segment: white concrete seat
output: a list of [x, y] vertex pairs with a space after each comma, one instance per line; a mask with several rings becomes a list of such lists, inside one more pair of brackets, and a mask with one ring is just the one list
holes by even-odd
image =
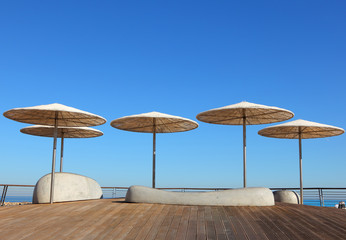
[[285, 190], [281, 190], [279, 191], [275, 191], [273, 192], [274, 196], [274, 200], [277, 202], [281, 202], [295, 204], [299, 204], [300, 202], [300, 197], [296, 192], [292, 191]]
[[[88, 177], [76, 174], [63, 172], [55, 172], [54, 198], [54, 202], [58, 202], [73, 201], [84, 200], [99, 199], [103, 196], [102, 190], [100, 186], [95, 180]], [[50, 203], [50, 194], [51, 174], [47, 174], [38, 180], [35, 186], [33, 196], [33, 203]]]
[[155, 189], [142, 186], [131, 186], [127, 192], [125, 202], [144, 203], [176, 204], [183, 205], [214, 205], [237, 206], [271, 206], [275, 205], [273, 193], [269, 188], [246, 188], [226, 190], [210, 192], [173, 192]]

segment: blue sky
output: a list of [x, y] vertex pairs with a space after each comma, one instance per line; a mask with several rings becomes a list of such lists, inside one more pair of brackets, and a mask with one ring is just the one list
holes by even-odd
[[[112, 120], [123, 116], [153, 111], [176, 115], [196, 120], [195, 116], [203, 111], [244, 101], [280, 107], [293, 111], [296, 119], [303, 119], [345, 128], [346, 118], [345, 104], [346, 48], [346, 3], [342, 1], [102, 1], [0, 1], [0, 51], [1, 113], [13, 108], [47, 104], [56, 102], [103, 116], [109, 122], [96, 128], [104, 132], [104, 136], [92, 139], [66, 139], [63, 170], [92, 177], [103, 186], [151, 185], [152, 151], [152, 134], [128, 132], [115, 129], [109, 125]], [[199, 128], [189, 132], [157, 135], [157, 187], [242, 187], [242, 128], [238, 126], [223, 126], [199, 122]], [[33, 184], [51, 169], [52, 139], [21, 134], [18, 130], [28, 125], [0, 117], [1, 136], [0, 183]], [[247, 127], [248, 186], [283, 187], [299, 187], [298, 141], [260, 137], [257, 132], [269, 124]], [[346, 135], [323, 139], [303, 140], [303, 175], [305, 187], [345, 187], [346, 177]]]

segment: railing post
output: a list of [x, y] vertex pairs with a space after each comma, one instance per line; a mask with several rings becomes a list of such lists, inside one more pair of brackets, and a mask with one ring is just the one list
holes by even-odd
[[8, 188], [8, 185], [4, 185], [2, 194], [1, 199], [1, 205], [0, 206], [3, 206], [5, 201], [6, 196]]
[[116, 196], [116, 188], [113, 188], [112, 197], [113, 198], [117, 197]]
[[320, 205], [321, 207], [324, 206], [324, 199], [323, 192], [322, 188], [319, 188], [318, 191], [319, 195]]
[[318, 189], [318, 193], [320, 204], [320, 206], [322, 206], [322, 202], [321, 193], [321, 189]]
[[323, 189], [320, 189], [321, 193], [322, 205], [324, 208], [324, 200]]

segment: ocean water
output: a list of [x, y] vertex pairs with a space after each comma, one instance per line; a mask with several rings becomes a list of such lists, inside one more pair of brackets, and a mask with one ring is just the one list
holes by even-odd
[[32, 202], [32, 196], [6, 196], [5, 201], [6, 202]]
[[[324, 207], [335, 207], [336, 204], [339, 204], [340, 201], [344, 201], [345, 202], [346, 200], [344, 199], [342, 200], [324, 200]], [[320, 206], [320, 201], [318, 200], [304, 200], [304, 205], [319, 206]]]

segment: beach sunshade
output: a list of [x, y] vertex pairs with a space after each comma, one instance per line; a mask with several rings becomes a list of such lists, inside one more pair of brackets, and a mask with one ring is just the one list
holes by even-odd
[[4, 116], [10, 119], [20, 122], [34, 124], [49, 125], [54, 126], [54, 139], [53, 146], [52, 169], [51, 181], [50, 198], [50, 203], [54, 203], [54, 186], [55, 166], [56, 152], [57, 130], [58, 126], [78, 127], [95, 126], [103, 124], [107, 121], [100, 116], [77, 109], [60, 104], [55, 103], [53, 104], [43, 105], [37, 106], [20, 108], [16, 108], [9, 110], [4, 113]]
[[243, 125], [243, 184], [244, 188], [247, 186], [246, 181], [246, 125], [253, 125], [273, 123], [287, 120], [293, 117], [294, 115], [292, 112], [281, 108], [252, 103], [243, 101], [239, 103], [218, 108], [209, 110], [198, 114], [196, 117], [199, 120], [203, 122], [216, 124], [227, 125]]
[[277, 138], [294, 139], [299, 139], [299, 157], [300, 179], [300, 190], [301, 204], [303, 204], [303, 191], [302, 168], [302, 146], [301, 139], [317, 138], [321, 138], [335, 136], [340, 135], [344, 133], [344, 129], [328, 125], [318, 123], [299, 119], [297, 120], [278, 125], [265, 128], [259, 131], [258, 134], [267, 137]]
[[155, 188], [155, 175], [156, 153], [156, 133], [165, 133], [182, 132], [192, 130], [198, 127], [198, 123], [189, 119], [157, 112], [150, 112], [141, 114], [128, 116], [119, 118], [111, 122], [111, 126], [118, 129], [135, 132], [153, 133], [153, 168], [152, 183], [152, 187]]
[[[61, 140], [61, 150], [60, 155], [61, 153], [60, 162], [60, 172], [62, 172], [63, 166], [63, 160], [64, 142], [64, 138], [91, 138], [101, 136], [104, 134], [99, 130], [87, 127], [58, 127], [57, 132], [57, 137], [62, 139]], [[54, 137], [54, 127], [52, 126], [35, 125], [33, 126], [26, 127], [19, 130], [23, 133], [31, 135], [46, 137]]]
[[55, 126], [55, 121], [58, 121], [58, 126], [81, 127], [95, 126], [104, 124], [106, 121], [103, 117], [90, 113], [71, 107], [56, 103], [52, 104], [36, 106], [20, 108], [16, 108], [9, 110], [4, 113], [4, 116], [8, 118], [16, 121], [25, 123], [34, 124], [48, 125]]

